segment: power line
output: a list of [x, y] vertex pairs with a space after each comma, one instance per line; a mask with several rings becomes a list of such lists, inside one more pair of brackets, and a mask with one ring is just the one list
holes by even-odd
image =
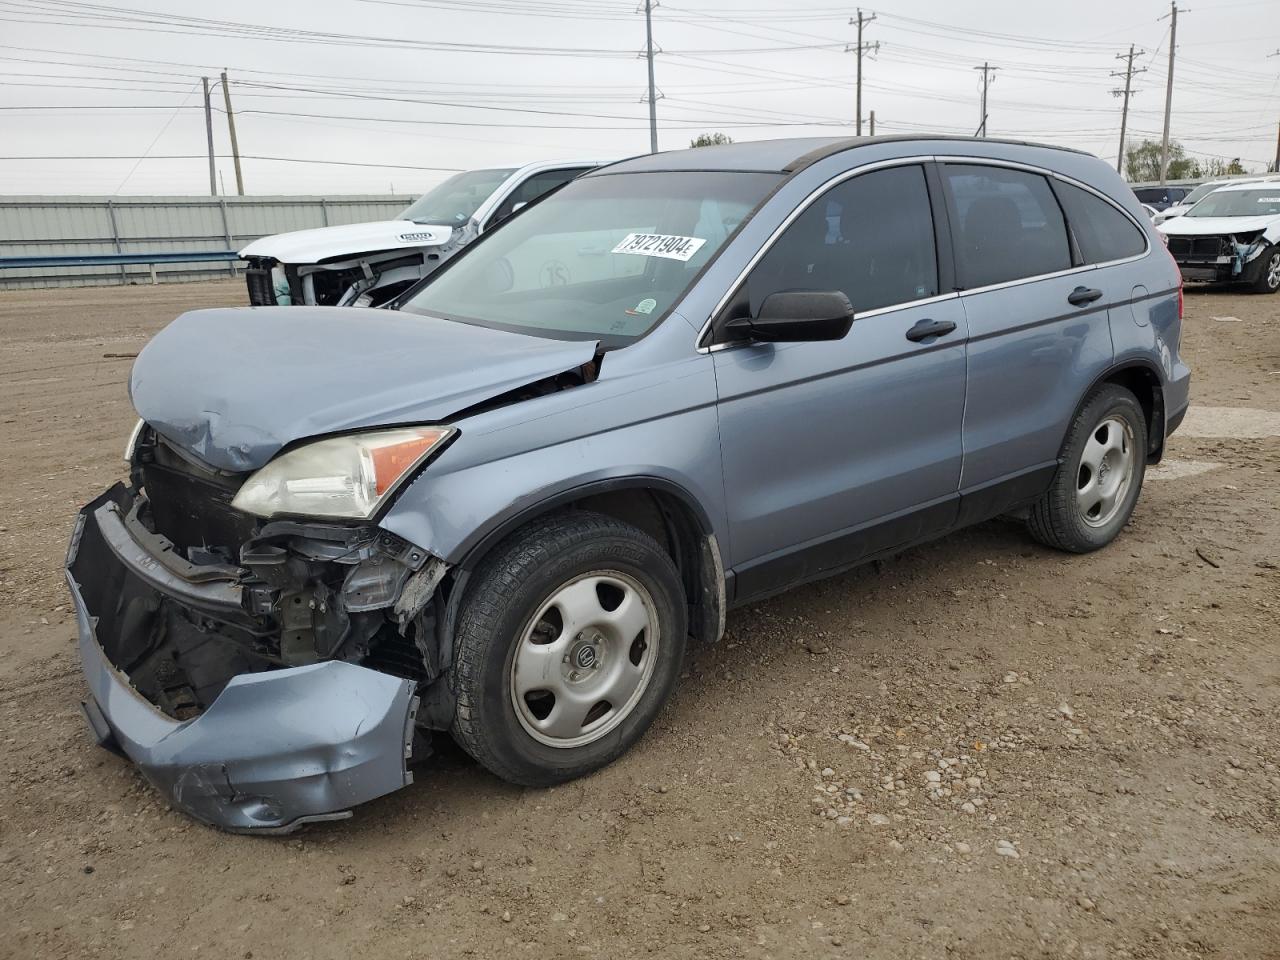
[[[364, 162], [243, 154], [242, 159], [261, 161], [390, 169], [403, 169], [440, 172], [459, 172], [464, 168]], [[206, 154], [172, 155], [76, 155], [18, 155], [0, 156], [0, 161], [79, 161], [83, 160], [100, 161], [131, 160], [205, 160]], [[218, 159], [228, 159], [230, 154], [217, 154]]]

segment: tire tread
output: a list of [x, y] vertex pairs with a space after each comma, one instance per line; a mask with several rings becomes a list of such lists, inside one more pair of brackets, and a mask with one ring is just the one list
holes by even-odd
[[530, 775], [530, 771], [512, 765], [494, 741], [491, 730], [483, 723], [480, 701], [484, 693], [482, 676], [490, 644], [499, 634], [501, 622], [509, 613], [509, 606], [524, 581], [585, 540], [607, 542], [652, 554], [651, 560], [661, 558], [669, 568], [668, 574], [678, 583], [678, 573], [663, 548], [652, 537], [632, 525], [607, 515], [581, 510], [573, 510], [537, 518], [513, 534], [482, 561], [470, 583], [459, 616], [450, 681], [456, 705], [451, 735], [474, 759], [503, 780], [527, 786], [548, 786], [589, 773], [601, 765], [593, 761], [559, 767], [542, 775]]
[[[1072, 522], [1074, 515], [1074, 483], [1063, 482], [1063, 472], [1068, 452], [1074, 450], [1081, 434], [1091, 432], [1100, 419], [1098, 411], [1109, 407], [1118, 401], [1129, 401], [1141, 414], [1141, 406], [1130, 390], [1113, 383], [1104, 383], [1091, 393], [1072, 422], [1062, 446], [1062, 462], [1050, 487], [1030, 508], [1027, 523], [1028, 530], [1033, 539], [1051, 548], [1066, 552], [1083, 553], [1097, 549], [1102, 545], [1082, 538]], [[1145, 456], [1145, 429], [1136, 433], [1137, 457]], [[1139, 418], [1139, 425], [1145, 427], [1145, 418]], [[1138, 478], [1139, 488], [1142, 480], [1140, 469]]]

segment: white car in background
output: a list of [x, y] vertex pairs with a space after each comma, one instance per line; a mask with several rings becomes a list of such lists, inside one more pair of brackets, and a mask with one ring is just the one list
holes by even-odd
[[1181, 216], [1188, 212], [1190, 208], [1206, 196], [1223, 186], [1234, 184], [1267, 182], [1279, 179], [1273, 176], [1258, 176], [1260, 177], [1238, 178], [1209, 181], [1197, 187], [1179, 202], [1157, 213], [1152, 221], [1157, 225]]
[[1184, 215], [1156, 226], [1186, 281], [1247, 283], [1255, 292], [1274, 293], [1280, 290], [1280, 180], [1268, 182], [1233, 183], [1219, 187], [1201, 200]]
[[349, 306], [382, 306], [420, 280], [476, 237], [513, 215], [527, 204], [585, 172], [601, 165], [601, 161], [582, 160], [532, 163], [523, 166], [474, 170], [456, 174], [418, 199], [394, 220], [309, 229], [264, 237], [249, 244], [238, 255], [247, 262], [246, 279], [251, 305], [307, 304]]

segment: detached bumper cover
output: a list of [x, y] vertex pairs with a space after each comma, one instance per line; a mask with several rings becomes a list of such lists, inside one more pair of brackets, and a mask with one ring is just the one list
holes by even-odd
[[[417, 707], [414, 682], [339, 660], [235, 676], [200, 716], [179, 722], [149, 704], [109, 660], [96, 634], [100, 612], [91, 609], [85, 598], [101, 596], [92, 586], [124, 576], [140, 576], [159, 590], [155, 566], [129, 570], [129, 555], [100, 549], [82, 550], [86, 537], [117, 544], [129, 531], [112, 527], [118, 513], [97, 508], [120, 493], [112, 491], [80, 512], [67, 559], [67, 577], [79, 624], [79, 648], [91, 698], [83, 703], [86, 717], [100, 743], [127, 756], [174, 807], [208, 824], [239, 832], [285, 833], [307, 822], [350, 817], [350, 808], [413, 782], [406, 765]], [[113, 562], [124, 568], [110, 571], [100, 567]], [[96, 560], [92, 565], [81, 560], [87, 553]]]

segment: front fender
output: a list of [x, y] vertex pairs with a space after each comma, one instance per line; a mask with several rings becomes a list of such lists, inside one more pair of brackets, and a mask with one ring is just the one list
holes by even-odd
[[678, 496], [697, 516], [704, 531], [727, 543], [714, 375], [709, 356], [696, 354], [675, 362], [624, 370], [628, 358], [609, 356], [605, 362], [606, 375], [595, 382], [518, 402], [459, 421], [460, 438], [407, 487], [380, 521], [383, 527], [454, 565], [462, 564], [477, 545], [508, 529], [515, 520], [605, 487], [652, 486]]
[[[697, 517], [703, 533], [724, 539], [718, 436], [714, 406], [678, 415], [529, 450], [495, 462], [481, 463], [443, 475], [425, 474], [409, 487], [381, 521], [381, 526], [454, 565], [460, 565], [527, 520], [563, 504], [586, 496], [626, 488], [651, 488], [677, 496]], [[662, 450], [670, 460], [662, 465], [636, 460], [636, 454], [649, 449]]]

